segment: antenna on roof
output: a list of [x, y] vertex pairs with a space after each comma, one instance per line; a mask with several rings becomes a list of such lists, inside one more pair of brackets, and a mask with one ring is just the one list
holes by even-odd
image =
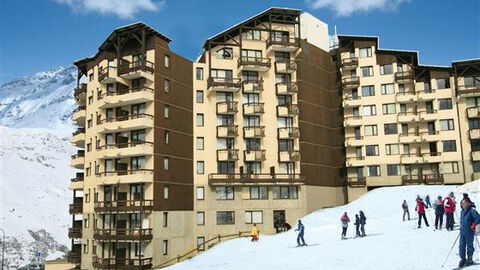
[[330, 49], [337, 49], [339, 44], [337, 32], [337, 28], [335, 24], [334, 26], [334, 33], [331, 37], [330, 35]]

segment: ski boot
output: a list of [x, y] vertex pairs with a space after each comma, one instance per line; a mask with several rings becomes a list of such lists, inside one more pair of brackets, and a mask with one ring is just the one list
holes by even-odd
[[458, 265], [458, 268], [463, 268], [466, 264], [466, 260], [462, 259], [461, 259]]

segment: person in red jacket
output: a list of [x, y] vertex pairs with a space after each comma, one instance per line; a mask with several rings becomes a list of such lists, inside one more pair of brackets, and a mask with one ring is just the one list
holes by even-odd
[[451, 192], [449, 196], [444, 199], [443, 202], [445, 210], [446, 218], [446, 227], [449, 231], [453, 230], [454, 218], [454, 214], [456, 206], [455, 203], [454, 199], [452, 198], [453, 194], [453, 192]]
[[418, 214], [418, 228], [421, 228], [421, 224], [422, 216], [427, 227], [429, 227], [429, 225], [425, 214], [425, 210], [427, 207], [421, 198], [418, 196], [416, 201], [417, 205], [416, 206], [416, 210]]

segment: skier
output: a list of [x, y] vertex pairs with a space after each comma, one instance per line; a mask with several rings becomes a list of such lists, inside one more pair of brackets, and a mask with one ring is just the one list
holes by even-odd
[[430, 197], [428, 194], [425, 199], [425, 202], [427, 207], [431, 207], [432, 206], [430, 201]]
[[257, 228], [255, 223], [254, 223], [252, 228], [251, 231], [251, 237], [252, 237], [251, 241], [254, 242], [258, 241], [259, 232]]
[[361, 233], [361, 237], [365, 237], [366, 236], [365, 232], [366, 218], [366, 217], [363, 211], [359, 211], [360, 221], [360, 227]]
[[[297, 242], [298, 245], [296, 246], [305, 246], [307, 245], [304, 240], [304, 226], [301, 221], [300, 219], [298, 222], [297, 230], [296, 228], [295, 231], [298, 231]], [[303, 243], [301, 244], [300, 245], [300, 240]]]
[[345, 239], [346, 237], [347, 230], [348, 228], [348, 224], [350, 221], [350, 220], [348, 216], [346, 211], [341, 218], [340, 220], [342, 224], [342, 239]]
[[444, 208], [446, 216], [446, 227], [448, 231], [449, 231], [453, 230], [454, 218], [454, 214], [456, 206], [455, 203], [454, 199], [452, 198], [453, 194], [453, 192], [451, 192], [449, 196], [446, 197], [443, 201]]
[[[463, 193], [463, 198], [461, 202], [460, 205], [463, 201], [463, 200], [468, 199], [470, 199], [468, 193]], [[472, 205], [470, 205], [474, 208], [476, 208], [475, 204], [473, 203], [475, 202], [471, 202]]]
[[435, 229], [442, 229], [443, 219], [444, 211], [444, 207], [443, 203], [442, 198], [441, 196], [438, 196], [437, 200], [434, 202], [433, 207], [435, 211]]
[[406, 201], [405, 199], [402, 204], [403, 214], [403, 221], [405, 221], [405, 215], [409, 216], [408, 217], [408, 220], [410, 220], [410, 216], [407, 202]]
[[360, 219], [358, 214], [356, 214], [355, 217], [355, 221], [354, 225], [356, 226], [356, 237], [360, 237], [361, 236], [359, 228], [360, 228]]
[[474, 243], [473, 243], [475, 235], [475, 228], [476, 224], [480, 224], [480, 216], [476, 210], [472, 206], [472, 201], [468, 198], [462, 200], [461, 205], [462, 210], [460, 217], [460, 236], [459, 251], [459, 255], [461, 259], [459, 263], [459, 268], [463, 267], [468, 266], [473, 264]]
[[417, 205], [415, 209], [417, 211], [418, 215], [418, 228], [421, 228], [421, 224], [422, 218], [422, 216], [424, 220], [427, 227], [429, 227], [429, 226], [425, 213], [425, 208], [427, 208], [425, 204], [422, 199], [418, 196], [416, 201], [417, 203]]

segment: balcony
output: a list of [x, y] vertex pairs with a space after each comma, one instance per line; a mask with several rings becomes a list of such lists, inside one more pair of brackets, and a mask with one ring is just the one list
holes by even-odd
[[98, 179], [96, 180], [99, 185], [114, 185], [120, 183], [125, 184], [148, 183], [153, 183], [153, 169], [139, 169], [127, 170], [127, 164], [123, 164], [124, 169], [113, 171], [102, 172], [95, 175]]
[[115, 144], [103, 145], [97, 148], [102, 158], [115, 158], [137, 156], [144, 156], [153, 155], [153, 142], [141, 141], [135, 141], [131, 142], [121, 143]]
[[422, 154], [423, 158], [423, 162], [426, 163], [438, 163], [442, 161], [441, 152], [430, 152], [428, 153], [424, 153]]
[[78, 239], [82, 238], [82, 220], [78, 220], [73, 222], [73, 226], [70, 228], [69, 229], [68, 233], [68, 237], [72, 239]]
[[461, 85], [457, 87], [457, 95], [461, 96], [466, 95], [472, 94], [476, 94], [480, 93], [480, 84], [475, 84], [477, 85]]
[[243, 127], [243, 137], [246, 138], [261, 138], [265, 136], [265, 127], [263, 126], [252, 126], [248, 127]]
[[231, 115], [237, 113], [238, 109], [237, 108], [237, 103], [239, 102], [231, 101], [224, 101], [222, 102], [217, 102], [216, 105], [216, 113], [218, 114], [227, 115]]
[[84, 106], [80, 106], [74, 110], [72, 116], [72, 120], [78, 125], [83, 127], [84, 125], [85, 127], [86, 111], [86, 107]]
[[71, 156], [71, 166], [77, 169], [83, 169], [84, 167], [85, 158], [84, 157], [85, 154], [83, 150], [79, 150], [78, 149], [77, 154]]
[[152, 228], [144, 229], [138, 228], [130, 229], [126, 229], [116, 228], [114, 229], [94, 229], [93, 237], [95, 240], [106, 241], [150, 241], [153, 239]]
[[149, 78], [154, 72], [154, 63], [151, 62], [146, 60], [140, 60], [132, 62], [129, 62], [124, 59], [122, 59], [122, 64], [119, 65], [118, 71], [118, 75], [123, 78], [126, 79], [131, 80], [141, 78]]
[[79, 198], [80, 200], [80, 202], [76, 202], [69, 205], [69, 212], [71, 215], [82, 214], [83, 210], [83, 201], [82, 203], [83, 198]]
[[419, 143], [421, 140], [420, 134], [417, 132], [410, 132], [408, 133], [400, 133], [399, 136], [399, 142], [402, 143]]
[[92, 266], [97, 269], [110, 269], [133, 270], [148, 270], [152, 268], [152, 258], [133, 259], [125, 258], [99, 258], [94, 255]]
[[470, 129], [469, 132], [469, 138], [472, 140], [476, 139], [480, 139], [480, 129]]
[[438, 141], [440, 140], [440, 136], [438, 131], [426, 131], [428, 132], [423, 132], [421, 133], [421, 137], [422, 141], [427, 142], [431, 142]]
[[356, 57], [351, 57], [349, 58], [345, 58], [341, 60], [341, 65], [342, 71], [348, 70], [352, 70], [357, 68], [358, 66], [358, 58]]
[[467, 117], [470, 118], [480, 118], [480, 107], [470, 107], [472, 108], [467, 108]]
[[241, 56], [238, 60], [238, 68], [242, 70], [243, 71], [253, 71], [264, 72], [268, 71], [271, 66], [271, 59], [269, 58], [255, 57]]
[[430, 101], [435, 99], [436, 97], [436, 91], [433, 89], [428, 89], [430, 90], [425, 90], [417, 91], [417, 97], [419, 101]]
[[395, 82], [400, 83], [406, 83], [413, 82], [413, 72], [409, 71], [405, 71], [403, 72], [397, 72], [394, 74]]
[[413, 92], [409, 91], [411, 92], [397, 92], [396, 95], [396, 101], [400, 103], [412, 103], [417, 101], [417, 95]]
[[101, 66], [98, 70], [98, 81], [102, 84], [111, 84], [116, 82], [116, 67], [107, 67], [101, 68]]
[[67, 262], [73, 264], [80, 264], [81, 262], [81, 251], [80, 249], [76, 251], [72, 251], [68, 252], [67, 257]]
[[258, 79], [256, 80], [250, 80], [242, 81], [242, 87], [243, 93], [260, 93], [264, 90], [263, 83], [263, 79]]
[[359, 167], [364, 166], [365, 160], [365, 156], [355, 156], [353, 157], [347, 157], [346, 160], [346, 166], [349, 167]]
[[427, 111], [423, 111], [419, 112], [419, 121], [434, 121], [438, 118], [437, 111], [438, 110], [431, 110]]
[[107, 201], [95, 202], [94, 209], [95, 212], [139, 212], [151, 212], [153, 209], [153, 200], [119, 200], [117, 201]]
[[346, 127], [350, 127], [361, 126], [362, 124], [362, 116], [347, 116], [345, 117], [344, 126]]
[[238, 136], [238, 126], [236, 125], [219, 125], [221, 126], [217, 126], [217, 138], [233, 138], [237, 136]]
[[443, 174], [433, 173], [431, 174], [427, 174], [423, 175], [423, 179], [425, 184], [430, 185], [428, 184], [435, 185], [439, 185], [444, 183], [444, 179]]
[[71, 179], [71, 183], [69, 187], [70, 190], [83, 190], [84, 177], [84, 173], [83, 172], [81, 173], [77, 173], [75, 177]]
[[400, 160], [402, 164], [415, 164], [422, 163], [424, 162], [423, 157], [421, 154], [403, 154], [400, 156]]
[[402, 184], [405, 185], [418, 184], [416, 185], [423, 184], [429, 184], [434, 185], [443, 184], [444, 180], [443, 174], [433, 173], [435, 174], [415, 175], [403, 175], [402, 178]]
[[402, 175], [401, 177], [402, 181], [402, 185], [421, 184], [425, 183], [422, 175]]
[[283, 105], [278, 105], [277, 108], [277, 116], [282, 117], [291, 117], [295, 116], [299, 114], [299, 109], [297, 105], [295, 104], [285, 104]]
[[82, 105], [84, 105], [86, 100], [87, 84], [85, 83], [80, 83], [74, 90], [74, 97], [77, 102], [77, 104]]
[[265, 150], [244, 150], [244, 161], [247, 162], [260, 162], [265, 160]]
[[243, 104], [243, 114], [246, 115], [260, 115], [264, 113], [264, 103], [245, 103], [247, 104]]
[[71, 143], [76, 146], [79, 147], [84, 148], [85, 144], [85, 128], [81, 128], [81, 127], [76, 130], [76, 131], [72, 133]]
[[234, 78], [214, 77], [209, 77], [207, 81], [207, 88], [213, 91], [231, 92], [235, 92], [239, 91], [242, 86], [241, 79], [239, 78]]
[[472, 151], [471, 154], [472, 161], [480, 161], [480, 151]]
[[358, 76], [352, 76], [350, 77], [346, 77], [342, 78], [342, 87], [345, 89], [351, 89], [359, 87], [360, 79]]
[[353, 188], [362, 187], [366, 187], [367, 183], [367, 182], [365, 177], [348, 177], [347, 179], [347, 183], [349, 187]]
[[300, 38], [280, 37], [271, 36], [267, 38], [266, 43], [266, 48], [275, 51], [292, 52], [297, 50], [300, 46]]
[[345, 145], [348, 146], [361, 146], [364, 144], [363, 140], [363, 136], [347, 136], [349, 137], [345, 137]]
[[278, 155], [279, 156], [278, 158], [279, 162], [295, 162], [300, 161], [300, 152], [297, 150], [279, 150]]
[[287, 59], [289, 60], [285, 60], [277, 61], [275, 63], [275, 72], [278, 73], [283, 73], [290, 74], [296, 71], [296, 67], [297, 68], [295, 60], [291, 60]]
[[278, 131], [278, 139], [295, 139], [300, 137], [299, 127], [282, 127], [277, 129]]
[[297, 174], [242, 174], [244, 173], [237, 174], [231, 173], [233, 174], [209, 174], [209, 185], [215, 186], [217, 185], [221, 186], [230, 185], [243, 185], [248, 184], [277, 185], [281, 184], [290, 185], [303, 185], [305, 181], [304, 177]]
[[277, 95], [293, 95], [297, 93], [298, 93], [298, 86], [296, 82], [280, 82], [275, 84], [276, 92]]
[[114, 92], [108, 92], [101, 96], [98, 102], [98, 106], [103, 109], [123, 106], [154, 101], [154, 89], [147, 87], [136, 87], [134, 88], [130, 88], [118, 90]]
[[355, 97], [350, 95], [346, 95], [344, 98], [343, 105], [344, 108], [347, 108], [360, 107], [361, 103], [361, 97], [359, 96], [355, 96]]
[[403, 123], [408, 122], [406, 123], [413, 122], [418, 122], [419, 118], [419, 117], [418, 113], [413, 111], [408, 111], [410, 112], [400, 112], [397, 114], [397, 118], [398, 122], [402, 122]]
[[239, 158], [237, 149], [219, 149], [221, 150], [217, 150], [217, 161], [237, 161]]
[[99, 124], [100, 128], [99, 133], [109, 133], [125, 131], [140, 129], [147, 128], [152, 128], [154, 124], [153, 121], [153, 115], [143, 113], [139, 114], [132, 114], [123, 116], [119, 116], [114, 118], [106, 118], [101, 120]]

